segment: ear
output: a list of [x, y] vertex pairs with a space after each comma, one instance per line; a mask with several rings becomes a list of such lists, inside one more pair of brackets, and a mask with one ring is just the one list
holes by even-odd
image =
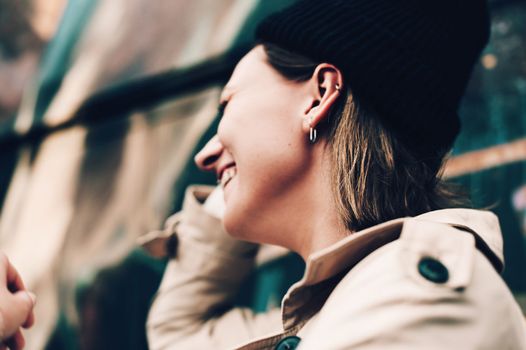
[[327, 118], [331, 109], [335, 104], [339, 96], [340, 96], [343, 84], [343, 79], [340, 70], [333, 65], [326, 63], [322, 63], [317, 66], [311, 78], [308, 82], [311, 101], [310, 105], [305, 111], [303, 126], [303, 131], [307, 133], [309, 132], [310, 128], [314, 128], [321, 122]]

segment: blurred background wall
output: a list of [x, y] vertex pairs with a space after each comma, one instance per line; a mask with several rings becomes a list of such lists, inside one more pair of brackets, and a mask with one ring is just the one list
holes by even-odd
[[[217, 126], [215, 114], [219, 92], [240, 56], [250, 48], [253, 30], [259, 18], [293, 1], [263, 0], [68, 0], [0, 0], [0, 249], [7, 253], [38, 298], [36, 326], [27, 333], [29, 349], [146, 349], [144, 324], [149, 302], [161, 278], [165, 262], [151, 258], [134, 246], [138, 235], [162, 227], [164, 220], [179, 208], [185, 186], [192, 183], [215, 183], [211, 175], [199, 173], [192, 162], [193, 153], [214, 133]], [[476, 206], [489, 208], [499, 215], [505, 238], [506, 269], [503, 277], [521, 303], [526, 293], [526, 97], [526, 1], [492, 0], [492, 39], [476, 68], [460, 113], [464, 126], [445, 171], [445, 176], [467, 188]], [[278, 304], [289, 284], [301, 276], [302, 262], [293, 254], [262, 264], [245, 286], [238, 302], [262, 311]]]

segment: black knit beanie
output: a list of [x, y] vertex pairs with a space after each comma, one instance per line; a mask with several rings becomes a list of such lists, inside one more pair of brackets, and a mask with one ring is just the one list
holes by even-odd
[[321, 62], [332, 63], [340, 69], [354, 96], [374, 108], [385, 124], [394, 130], [406, 146], [421, 160], [434, 167], [438, 166], [442, 157], [451, 147], [460, 129], [460, 123], [457, 110], [475, 62], [489, 39], [489, 18], [486, 0], [300, 0], [293, 5], [264, 19], [257, 28], [256, 36], [259, 40], [272, 43]]

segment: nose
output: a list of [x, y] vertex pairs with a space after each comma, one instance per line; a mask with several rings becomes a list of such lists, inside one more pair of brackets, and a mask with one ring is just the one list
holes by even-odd
[[200, 169], [204, 171], [210, 171], [214, 170], [217, 165], [220, 158], [224, 150], [224, 148], [217, 135], [214, 135], [207, 143], [196, 155], [194, 159], [195, 162]]

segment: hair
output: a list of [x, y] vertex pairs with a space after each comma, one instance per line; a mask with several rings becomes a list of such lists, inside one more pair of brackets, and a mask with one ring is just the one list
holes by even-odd
[[[400, 140], [395, 131], [384, 123], [371, 104], [353, 94], [348, 84], [344, 83], [341, 96], [331, 110], [327, 122], [319, 127], [319, 134], [326, 138], [332, 161], [331, 178], [333, 192], [341, 220], [348, 230], [357, 231], [395, 218], [418, 215], [428, 211], [464, 205], [469, 203], [453, 185], [445, 183], [441, 178], [441, 170], [444, 156], [440, 158], [438, 168], [436, 159], [428, 161], [420, 159]], [[310, 79], [319, 63], [309, 58], [269, 43], [262, 43], [270, 65], [286, 78], [292, 81], [302, 82]]]

